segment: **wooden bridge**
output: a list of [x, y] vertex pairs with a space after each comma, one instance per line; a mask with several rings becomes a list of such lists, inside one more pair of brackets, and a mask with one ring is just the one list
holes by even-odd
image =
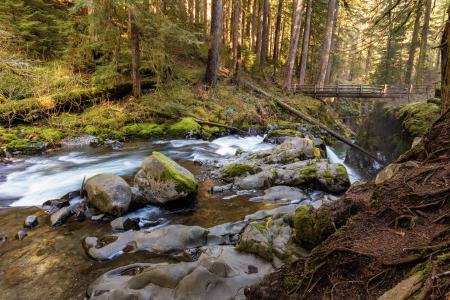
[[300, 93], [318, 98], [319, 97], [334, 97], [357, 98], [400, 98], [411, 95], [423, 94], [430, 97], [436, 94], [436, 84], [410, 85], [367, 85], [363, 84], [357, 85], [353, 84], [331, 85], [320, 86], [316, 85], [300, 85], [294, 84], [291, 90], [294, 93]]

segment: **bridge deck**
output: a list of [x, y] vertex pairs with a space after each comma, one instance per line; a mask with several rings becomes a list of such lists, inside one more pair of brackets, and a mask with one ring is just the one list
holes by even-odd
[[302, 93], [306, 95], [312, 95], [315, 97], [335, 97], [358, 98], [398, 98], [414, 94], [427, 94], [435, 91], [435, 85], [428, 84], [418, 85], [363, 85], [365, 84], [357, 85], [328, 85], [324, 86], [312, 85], [300, 85], [294, 84], [291, 90], [294, 93]]

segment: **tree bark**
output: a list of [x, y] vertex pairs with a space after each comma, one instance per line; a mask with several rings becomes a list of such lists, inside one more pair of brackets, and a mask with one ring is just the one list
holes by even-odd
[[[335, 35], [339, 13], [339, 1], [336, 1], [335, 8], [335, 12], [333, 24], [332, 37], [330, 49], [330, 54], [334, 49], [335, 39]], [[333, 63], [335, 59], [335, 56], [334, 53], [331, 59], [329, 59], [329, 63], [328, 63], [326, 72], [325, 85], [331, 84], [330, 83], [331, 71]]]
[[299, 72], [299, 84], [301, 85], [305, 84], [305, 78], [306, 70], [308, 55], [309, 48], [310, 30], [311, 16], [312, 4], [312, 0], [308, 0], [306, 13], [305, 20], [305, 26], [303, 38], [302, 49], [300, 61]]
[[405, 77], [405, 84], [411, 84], [412, 78], [412, 72], [414, 65], [414, 61], [417, 44], [420, 23], [421, 13], [422, 13], [419, 5], [419, 8], [416, 13], [416, 15], [413, 32], [409, 52], [409, 56], [407, 64], [407, 69]]
[[269, 28], [269, 0], [263, 0], [263, 10], [264, 10], [263, 15], [263, 19], [262, 40], [261, 49], [260, 62], [260, 68], [262, 73], [264, 73], [267, 54], [268, 50]]
[[128, 12], [129, 18], [129, 29], [131, 42], [132, 62], [132, 73], [131, 71], [133, 87], [132, 92], [133, 96], [140, 97], [141, 93], [140, 74], [139, 70], [140, 66], [140, 60], [139, 37], [139, 28], [136, 24], [136, 19], [131, 7], [130, 7]]
[[330, 54], [332, 35], [333, 25], [336, 6], [336, 0], [329, 0], [328, 5], [328, 11], [325, 30], [324, 42], [322, 52], [322, 56], [321, 61], [319, 66], [319, 70], [318, 85], [322, 87], [325, 83], [326, 71], [328, 64]]
[[441, 101], [442, 99], [441, 106], [441, 114], [445, 113], [450, 107], [450, 21], [450, 6], [447, 11], [448, 16], [447, 18], [448, 20], [445, 25], [444, 31], [442, 36], [441, 45], [443, 45], [441, 49]]
[[251, 37], [251, 50], [254, 51], [255, 51], [255, 43], [256, 35], [255, 37], [256, 31], [256, 18], [257, 12], [256, 14], [258, 0], [253, 0], [253, 4], [252, 19]]
[[241, 56], [242, 38], [241, 40], [242, 32], [242, 27], [241, 29], [242, 23], [241, 19], [242, 17], [242, 9], [241, 0], [235, 0], [234, 29], [234, 60], [233, 58], [235, 68], [234, 73], [234, 81], [238, 84], [240, 83], [241, 73]]
[[426, 4], [426, 8], [424, 17], [424, 21], [421, 39], [420, 52], [418, 65], [417, 76], [417, 84], [421, 84], [424, 82], [425, 68], [426, 53], [429, 25], [431, 10], [432, 1], [431, 0], [427, 0]]
[[211, 35], [213, 38], [209, 47], [207, 64], [206, 73], [206, 82], [212, 86], [216, 85], [217, 81], [217, 76], [219, 65], [220, 43], [221, 34], [222, 28], [222, 0], [212, 0], [211, 17]]
[[256, 51], [256, 59], [259, 64], [260, 62], [261, 57], [262, 41], [262, 25], [263, 5], [264, 7], [263, 1], [266, 1], [264, 0], [258, 0], [258, 8], [257, 27], [257, 32]]
[[292, 24], [290, 45], [288, 57], [286, 63], [286, 69], [284, 78], [283, 83], [283, 91], [287, 91], [290, 89], [295, 58], [297, 54], [299, 36], [301, 29], [301, 21], [303, 6], [303, 0], [294, 0], [294, 4], [297, 4], [293, 8], [293, 17]]
[[[277, 67], [278, 67], [278, 55], [281, 26], [282, 16], [283, 0], [279, 0], [278, 6], [277, 17], [275, 33], [274, 48], [274, 53], [273, 57], [274, 61], [274, 75], [275, 75]], [[313, 0], [308, 0], [311, 1]]]
[[366, 57], [365, 74], [365, 81], [367, 85], [369, 81], [368, 79], [370, 64], [371, 54], [372, 50], [372, 46], [371, 45], [368, 49], [367, 57]]

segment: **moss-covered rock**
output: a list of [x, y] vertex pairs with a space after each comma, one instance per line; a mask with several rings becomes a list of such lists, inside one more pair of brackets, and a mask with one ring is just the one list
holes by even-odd
[[311, 249], [318, 245], [328, 238], [335, 231], [331, 221], [331, 214], [327, 206], [325, 205], [317, 210], [309, 206], [302, 206], [297, 208], [294, 219], [295, 233], [295, 239], [299, 244], [301, 243], [303, 247]]
[[222, 176], [227, 178], [231, 178], [245, 176], [246, 176], [248, 172], [250, 174], [254, 174], [261, 170], [258, 163], [247, 163], [243, 164], [233, 164], [226, 166], [222, 172]]
[[198, 184], [195, 179], [194, 175], [171, 159], [161, 153], [153, 152], [153, 154], [142, 162], [141, 169], [135, 176], [135, 185], [146, 198], [149, 203], [161, 205], [174, 200], [194, 194], [197, 192]]

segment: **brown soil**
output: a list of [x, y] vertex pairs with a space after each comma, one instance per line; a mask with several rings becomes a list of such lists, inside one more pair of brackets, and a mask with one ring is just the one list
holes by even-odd
[[[398, 162], [416, 161], [417, 165], [403, 164], [398, 172], [390, 181], [377, 185], [372, 182], [351, 189], [339, 202], [343, 203], [363, 199], [370, 201], [366, 210], [354, 216], [334, 234], [314, 250], [308, 258], [300, 260], [268, 278], [265, 282], [246, 291], [247, 299], [376, 299], [397, 284], [419, 270], [423, 270], [425, 275], [420, 289], [407, 297], [410, 299], [450, 299], [450, 274], [442, 274], [449, 270], [450, 254], [450, 164], [450, 111], [446, 111], [423, 137], [423, 146], [416, 147], [401, 157]], [[439, 274], [443, 276], [432, 277]]]

